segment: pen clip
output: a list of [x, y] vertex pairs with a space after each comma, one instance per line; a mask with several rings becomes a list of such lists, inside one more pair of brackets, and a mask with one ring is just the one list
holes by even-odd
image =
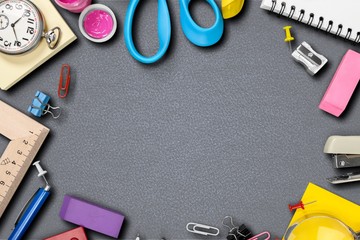
[[18, 216], [17, 217], [17, 218], [14, 225], [16, 228], [17, 223], [18, 225], [19, 220], [23, 215], [25, 211], [29, 205], [30, 203], [34, 198], [36, 194], [37, 193], [39, 192], [41, 188], [39, 188], [33, 195], [26, 203], [23, 207]]

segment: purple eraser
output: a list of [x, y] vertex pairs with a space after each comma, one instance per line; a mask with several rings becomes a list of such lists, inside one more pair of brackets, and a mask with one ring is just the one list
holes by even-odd
[[118, 238], [124, 219], [124, 217], [121, 213], [111, 210], [102, 207], [68, 195], [65, 195], [63, 203], [60, 212], [60, 217], [64, 220], [84, 227], [98, 232], [115, 238]]

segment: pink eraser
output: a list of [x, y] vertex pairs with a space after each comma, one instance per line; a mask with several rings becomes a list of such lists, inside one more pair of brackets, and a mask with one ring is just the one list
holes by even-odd
[[60, 217], [64, 220], [84, 227], [106, 235], [116, 238], [118, 238], [124, 220], [124, 216], [120, 213], [112, 210], [110, 210], [97, 205], [74, 197], [67, 195], [65, 195], [62, 206], [60, 212]]
[[44, 239], [45, 240], [87, 240], [87, 238], [85, 234], [84, 229], [83, 227], [79, 227], [74, 229], [57, 235]]
[[337, 117], [339, 117], [346, 107], [360, 79], [360, 54], [352, 50], [348, 50], [344, 56], [336, 71], [334, 76], [329, 85], [320, 103], [319, 108]]

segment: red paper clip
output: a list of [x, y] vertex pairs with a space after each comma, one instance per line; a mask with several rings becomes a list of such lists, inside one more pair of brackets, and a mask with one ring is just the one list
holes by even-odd
[[[59, 98], [64, 98], [67, 96], [69, 88], [71, 76], [70, 78], [70, 66], [67, 64], [63, 64], [61, 68], [59, 84], [58, 89], [58, 94]], [[64, 79], [65, 77], [65, 81], [64, 83]]]

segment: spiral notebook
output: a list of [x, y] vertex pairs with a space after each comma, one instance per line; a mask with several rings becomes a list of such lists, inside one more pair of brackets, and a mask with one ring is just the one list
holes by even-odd
[[355, 42], [360, 43], [360, 0], [263, 0], [260, 7], [263, 9], [270, 11], [301, 22], [311, 26]]

